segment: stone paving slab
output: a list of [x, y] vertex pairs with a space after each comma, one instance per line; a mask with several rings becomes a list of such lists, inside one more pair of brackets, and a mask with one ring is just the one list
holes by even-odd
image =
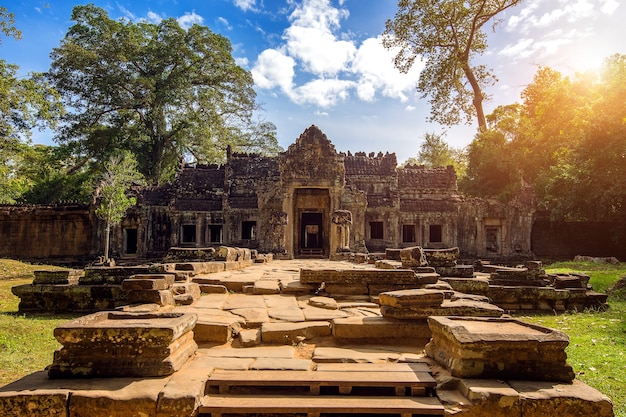
[[334, 319], [341, 318], [345, 318], [350, 316], [347, 312], [338, 310], [331, 310], [323, 308], [319, 308], [310, 306], [305, 306], [302, 310], [306, 321], [318, 321], [325, 320], [330, 321]]
[[295, 358], [296, 351], [294, 347], [290, 346], [262, 346], [258, 347], [244, 348], [220, 347], [205, 349], [199, 349], [198, 354], [211, 357], [222, 358]]
[[374, 345], [362, 346], [352, 346], [332, 347], [316, 347], [314, 351], [313, 361], [317, 363], [327, 363], [331, 362], [342, 363], [358, 363], [403, 362], [418, 362], [424, 358], [421, 348], [413, 346], [404, 348], [399, 346], [392, 349], [388, 346], [378, 346]]
[[305, 316], [301, 309], [298, 307], [283, 306], [285, 307], [278, 307], [268, 308], [268, 315], [272, 318], [278, 320], [289, 322], [301, 322], [305, 321]]
[[244, 319], [247, 327], [258, 328], [264, 323], [270, 322], [270, 319], [266, 308], [238, 308], [230, 310], [232, 314], [240, 316]]
[[299, 306], [297, 299], [291, 295], [264, 295], [263, 300], [265, 301], [265, 305], [269, 308], [288, 307], [293, 307], [298, 308]]
[[228, 310], [248, 308], [267, 308], [264, 299], [261, 295], [259, 295], [230, 294], [228, 298], [224, 302], [222, 306], [222, 310]]
[[313, 361], [306, 359], [287, 359], [265, 358], [258, 358], [251, 364], [249, 369], [254, 370], [281, 370], [304, 371], [310, 370], [313, 365]]

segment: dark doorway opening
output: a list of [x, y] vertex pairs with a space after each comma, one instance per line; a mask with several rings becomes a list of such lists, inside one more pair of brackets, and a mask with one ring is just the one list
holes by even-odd
[[319, 212], [306, 212], [302, 213], [300, 229], [300, 252], [303, 254], [323, 254], [323, 213]]
[[133, 228], [134, 229], [125, 229], [126, 238], [125, 247], [125, 254], [137, 254], [138, 244], [138, 234], [137, 229]]

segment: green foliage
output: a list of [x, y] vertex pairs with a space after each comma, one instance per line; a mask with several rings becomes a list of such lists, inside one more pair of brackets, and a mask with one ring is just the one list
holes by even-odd
[[[13, 13], [8, 12], [7, 8], [0, 6], [0, 31], [3, 35], [8, 37], [12, 37], [16, 39], [21, 39], [21, 32], [14, 26], [15, 22]], [[0, 37], [0, 45], [2, 42], [2, 37]]]
[[277, 143], [272, 124], [253, 122], [252, 115], [256, 107], [251, 74], [236, 64], [231, 54], [231, 46], [229, 40], [201, 25], [194, 25], [186, 31], [173, 19], [165, 19], [158, 24], [111, 20], [103, 9], [90, 5], [74, 7], [71, 19], [76, 22], [68, 31], [59, 48], [53, 50], [51, 68], [48, 75], [58, 90], [62, 92], [65, 103], [76, 111], [65, 119], [66, 123], [57, 138], [61, 142], [73, 145], [77, 153], [88, 159], [103, 161], [120, 149], [131, 151], [135, 156], [140, 170], [151, 184], [158, 184], [172, 178], [181, 158], [192, 158], [199, 163], [222, 162], [228, 145], [236, 151], [275, 150]]
[[[492, 195], [506, 196], [516, 191], [524, 184], [532, 185], [537, 196], [539, 207], [550, 211], [555, 219], [572, 221], [585, 220], [618, 221], [626, 216], [626, 100], [626, 55], [614, 55], [606, 60], [601, 74], [586, 73], [570, 78], [548, 68], [541, 68], [530, 85], [522, 93], [523, 103], [498, 108], [488, 117], [489, 129], [477, 135], [469, 147], [468, 174], [460, 186], [464, 191], [481, 196]], [[624, 236], [624, 230], [616, 231], [616, 235]]]
[[462, 149], [458, 149], [450, 146], [446, 143], [442, 135], [428, 132], [424, 136], [417, 158], [409, 158], [405, 164], [423, 165], [428, 168], [453, 166], [458, 176], [463, 176], [466, 168], [466, 156]]
[[482, 65], [472, 64], [473, 58], [484, 53], [487, 49], [487, 36], [482, 27], [491, 21], [494, 30], [498, 22], [496, 15], [518, 4], [522, 0], [505, 0], [496, 2], [488, 0], [481, 0], [468, 2], [461, 0], [398, 0], [398, 11], [393, 19], [386, 22], [384, 45], [388, 48], [397, 48], [398, 52], [395, 58], [395, 67], [406, 73], [414, 64], [416, 59], [420, 59], [424, 64], [417, 89], [425, 97], [430, 97], [431, 111], [430, 120], [446, 125], [454, 125], [464, 121], [468, 123], [476, 116], [480, 130], [487, 128], [482, 103], [485, 98], [484, 88], [497, 82], [489, 69]]
[[127, 194], [132, 185], [139, 185], [143, 183], [143, 176], [136, 169], [137, 164], [130, 152], [124, 152], [119, 155], [111, 157], [111, 159], [105, 163], [105, 170], [101, 177], [100, 182], [96, 191], [96, 196], [99, 200], [99, 206], [95, 212], [98, 217], [105, 221], [106, 228], [104, 258], [108, 261], [109, 247], [109, 240], [110, 230], [113, 225], [120, 223], [128, 209], [136, 204], [136, 198]]

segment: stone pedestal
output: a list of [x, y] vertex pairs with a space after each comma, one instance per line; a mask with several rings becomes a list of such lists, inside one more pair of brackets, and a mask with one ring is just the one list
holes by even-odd
[[569, 343], [567, 335], [560, 331], [525, 323], [515, 319], [499, 318], [453, 317], [429, 317], [428, 321], [432, 334], [432, 339], [426, 346], [426, 354], [448, 369], [453, 376], [464, 378], [492, 378], [504, 380], [526, 380], [571, 382], [575, 377], [572, 368], [567, 363], [565, 349]]
[[64, 346], [55, 352], [53, 364], [48, 369], [49, 378], [121, 377], [144, 377], [169, 375], [177, 371], [197, 349], [192, 330], [197, 320], [196, 314], [169, 313], [143, 314], [139, 313], [100, 312], [73, 320], [57, 327], [54, 331], [54, 336]]

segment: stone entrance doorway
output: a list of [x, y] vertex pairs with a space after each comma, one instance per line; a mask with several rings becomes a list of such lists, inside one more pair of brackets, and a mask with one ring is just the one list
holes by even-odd
[[299, 248], [299, 253], [303, 255], [316, 254], [323, 254], [323, 247], [324, 237], [322, 232], [323, 228], [323, 213], [319, 212], [304, 212], [301, 216], [301, 224]]
[[328, 189], [320, 188], [301, 188], [295, 190], [294, 211], [296, 222], [294, 226], [294, 253], [298, 256], [321, 256], [329, 254], [330, 212], [330, 197]]

